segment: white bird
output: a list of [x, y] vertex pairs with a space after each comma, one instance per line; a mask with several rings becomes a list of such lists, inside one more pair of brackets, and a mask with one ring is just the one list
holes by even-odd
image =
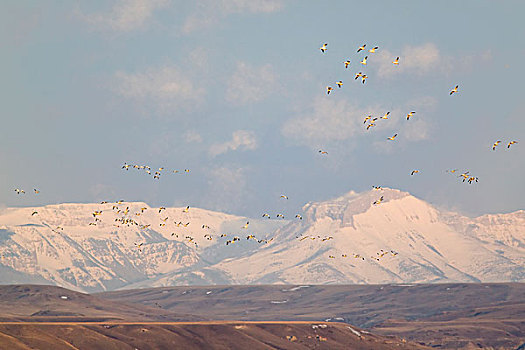
[[368, 56], [365, 56], [363, 60], [360, 62], [361, 64], [366, 65], [367, 64], [367, 60]]
[[458, 92], [458, 89], [459, 85], [456, 85], [453, 90], [450, 91], [449, 95], [451, 95]]
[[326, 43], [322, 45], [320, 49], [322, 53], [323, 52], [324, 53], [327, 49], [327, 45], [329, 44]]
[[398, 134], [397, 133], [395, 134], [391, 137], [387, 138], [389, 140], [394, 140], [397, 136]]

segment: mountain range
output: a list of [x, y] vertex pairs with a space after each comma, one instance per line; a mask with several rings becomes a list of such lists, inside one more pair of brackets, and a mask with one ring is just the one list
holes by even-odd
[[0, 284], [29, 283], [52, 284], [79, 291], [90, 292], [132, 288], [184, 285], [229, 284], [350, 284], [462, 282], [525, 282], [525, 210], [502, 214], [488, 214], [473, 218], [440, 209], [407, 193], [396, 189], [383, 188], [360, 193], [350, 192], [333, 200], [306, 203], [300, 217], [287, 219], [248, 218], [196, 208], [152, 208], [142, 202], [127, 202], [92, 204], [62, 204], [28, 208], [7, 208], [0, 212]]

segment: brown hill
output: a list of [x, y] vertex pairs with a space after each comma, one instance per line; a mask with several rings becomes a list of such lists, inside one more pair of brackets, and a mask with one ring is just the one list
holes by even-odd
[[202, 320], [203, 318], [190, 315], [179, 315], [172, 312], [140, 304], [133, 305], [73, 291], [59, 287], [44, 285], [9, 285], [0, 287], [0, 321], [47, 321], [51, 320], [76, 321], [134, 320], [149, 321], [177, 321], [181, 320], [188, 321]]
[[77, 324], [73, 323], [57, 325], [13, 324], [6, 325], [0, 323], [0, 348], [13, 350], [35, 348], [42, 350], [81, 349], [85, 350], [94, 349], [116, 350], [129, 349], [151, 350], [168, 349], [287, 349], [411, 349], [423, 349], [427, 347], [408, 343], [396, 338], [379, 336], [363, 332], [357, 329], [349, 329], [346, 324], [326, 323], [320, 325], [308, 323], [237, 323], [216, 322], [205, 324], [136, 324]]
[[470, 346], [516, 348], [525, 342], [525, 284], [515, 283], [489, 284], [462, 284], [384, 285], [330, 285], [290, 286], [286, 285], [177, 287], [131, 290], [96, 294], [101, 297], [137, 304], [150, 305], [158, 304], [168, 311], [194, 314], [216, 320], [298, 320], [321, 321], [329, 320], [342, 321], [371, 331], [377, 334], [394, 335], [433, 346], [452, 349]]

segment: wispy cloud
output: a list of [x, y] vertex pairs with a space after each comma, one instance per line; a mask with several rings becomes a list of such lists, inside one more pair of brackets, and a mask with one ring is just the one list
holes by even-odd
[[251, 103], [262, 101], [275, 91], [278, 87], [278, 78], [271, 65], [268, 64], [260, 67], [255, 67], [243, 62], [239, 62], [236, 69], [228, 83], [226, 94], [226, 99], [233, 104], [238, 105], [245, 105]]
[[[440, 52], [436, 45], [433, 43], [427, 43], [420, 46], [407, 46], [402, 49], [400, 53], [391, 52], [388, 50], [380, 50], [372, 59], [377, 60], [378, 68], [378, 75], [381, 77], [387, 77], [403, 73], [408, 73], [423, 74], [433, 70], [440, 69], [444, 62]], [[393, 65], [392, 61], [399, 56], [400, 58], [399, 65]]]
[[204, 202], [205, 206], [211, 209], [226, 212], [238, 212], [242, 205], [244, 203], [248, 202], [246, 186], [247, 186], [246, 169], [234, 166], [223, 166], [212, 169], [208, 174], [208, 188]]
[[[287, 138], [298, 144], [304, 145], [314, 149], [324, 147], [328, 144], [348, 147], [348, 143], [341, 143], [341, 141], [364, 139], [376, 139], [373, 144], [380, 151], [388, 151], [389, 147], [386, 137], [398, 132], [400, 136], [398, 142], [402, 139], [401, 143], [420, 141], [428, 138], [430, 134], [431, 124], [428, 120], [428, 114], [434, 110], [437, 103], [434, 97], [422, 97], [410, 100], [402, 105], [390, 109], [380, 105], [366, 106], [361, 106], [343, 99], [337, 99], [330, 96], [316, 97], [306, 111], [300, 112], [294, 117], [285, 122], [281, 129], [281, 133]], [[368, 131], [363, 123], [365, 116], [382, 117], [388, 110], [390, 113], [387, 120], [380, 119], [376, 121], [376, 126]], [[413, 110], [417, 113], [407, 122], [406, 114]]]
[[284, 5], [284, 0], [206, 0], [199, 2], [196, 6], [195, 11], [187, 17], [182, 27], [182, 32], [186, 34], [209, 27], [218, 23], [225, 17], [231, 14], [250, 13], [270, 13], [280, 11]]
[[184, 135], [184, 140], [188, 143], [200, 143], [203, 141], [202, 137], [199, 133], [194, 130], [188, 130]]
[[242, 130], [238, 130], [233, 132], [232, 139], [224, 143], [216, 144], [212, 145], [209, 150], [209, 154], [214, 157], [221, 154], [239, 149], [249, 150], [253, 150], [257, 148], [257, 141], [255, 135], [252, 131]]
[[293, 140], [301, 144], [305, 144], [315, 148], [320, 146], [325, 142], [345, 140], [353, 136], [357, 131], [359, 127], [359, 122], [366, 114], [369, 110], [358, 107], [344, 100], [338, 100], [328, 97], [318, 97], [313, 102], [309, 112], [301, 113], [284, 124], [281, 131], [284, 136]]
[[114, 5], [109, 13], [88, 14], [80, 14], [81, 18], [95, 27], [101, 28], [99, 27], [109, 28], [116, 31], [123, 32], [127, 32], [144, 27], [146, 23], [152, 16], [154, 11], [163, 8], [169, 4], [169, 0], [118, 0]]
[[150, 68], [142, 72], [134, 73], [130, 73], [119, 71], [115, 74], [115, 83], [113, 87], [116, 93], [126, 98], [134, 100], [141, 103], [150, 104], [158, 109], [163, 109], [182, 108], [189, 109], [193, 107], [201, 101], [206, 92], [204, 88], [200, 86], [196, 86], [190, 77], [185, 74], [182, 70], [172, 66], [166, 66], [158, 68]]
[[255, 13], [269, 13], [278, 11], [283, 8], [283, 0], [221, 0], [220, 5], [224, 12], [229, 13], [240, 13], [244, 12]]
[[[492, 55], [490, 51], [487, 51], [474, 54], [464, 54], [456, 57], [442, 53], [439, 49], [436, 44], [430, 42], [417, 46], [406, 46], [398, 52], [392, 52], [387, 49], [380, 49], [377, 53], [370, 57], [370, 61], [376, 64], [378, 76], [382, 78], [387, 78], [403, 74], [414, 74], [420, 76], [434, 72], [441, 73], [449, 73], [455, 70], [465, 71], [471, 69], [476, 61], [485, 62], [492, 60]], [[396, 57], [400, 57], [398, 65], [394, 65], [392, 62]]]

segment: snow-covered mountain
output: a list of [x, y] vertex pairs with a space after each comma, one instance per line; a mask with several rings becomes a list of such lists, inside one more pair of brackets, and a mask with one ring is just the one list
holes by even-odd
[[[358, 194], [353, 192], [332, 200], [306, 204], [303, 209], [303, 220], [257, 220], [194, 208], [185, 212], [184, 208], [151, 208], [144, 203], [72, 204], [51, 205], [38, 208], [11, 208], [0, 213], [0, 283], [44, 282], [84, 291], [188, 284], [315, 283], [380, 283], [525, 281], [525, 211], [468, 218], [456, 213], [441, 211], [406, 192], [386, 188]], [[240, 240], [226, 246], [236, 235]], [[245, 239], [253, 233], [256, 239]], [[372, 204], [382, 196], [380, 204]], [[249, 221], [249, 227], [242, 228]]]

